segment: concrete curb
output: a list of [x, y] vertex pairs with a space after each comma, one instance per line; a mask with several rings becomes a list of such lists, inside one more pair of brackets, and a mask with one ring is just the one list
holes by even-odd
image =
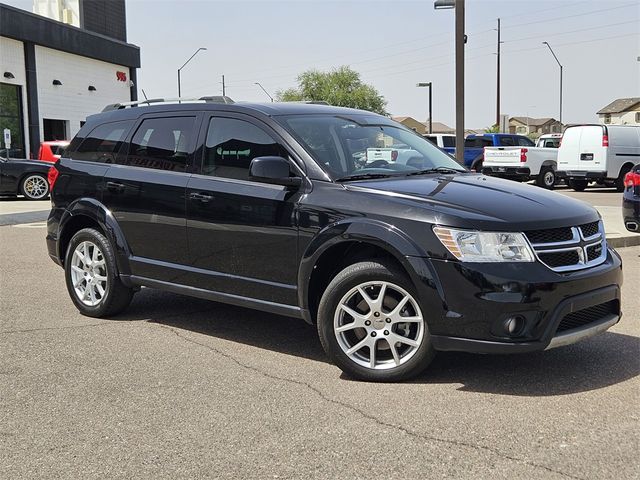
[[618, 236], [612, 238], [607, 237], [607, 241], [608, 245], [614, 248], [622, 248], [636, 246], [640, 245], [640, 234], [630, 234], [629, 236], [617, 237]]
[[0, 215], [0, 226], [7, 226], [27, 223], [38, 222], [47, 220], [50, 210], [44, 210], [40, 211], [34, 211], [18, 213], [8, 214], [4, 214]]

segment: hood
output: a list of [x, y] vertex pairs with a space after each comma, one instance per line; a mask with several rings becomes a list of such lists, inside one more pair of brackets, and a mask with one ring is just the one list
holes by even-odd
[[513, 181], [471, 173], [451, 175], [429, 175], [344, 183], [347, 189], [367, 192], [371, 194], [385, 196], [390, 200], [404, 202], [419, 202], [434, 212], [435, 223], [453, 226], [483, 228], [492, 228], [526, 230], [578, 225], [598, 220], [600, 216], [596, 210], [585, 203], [562, 194], [546, 190], [542, 188]]

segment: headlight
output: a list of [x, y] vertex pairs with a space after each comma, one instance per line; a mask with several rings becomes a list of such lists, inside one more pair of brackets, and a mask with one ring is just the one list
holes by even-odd
[[522, 233], [468, 231], [434, 226], [433, 231], [448, 251], [458, 259], [467, 262], [534, 262], [534, 255]]

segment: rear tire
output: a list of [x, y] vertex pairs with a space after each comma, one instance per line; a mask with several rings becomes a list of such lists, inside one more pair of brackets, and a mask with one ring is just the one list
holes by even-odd
[[624, 183], [624, 179], [626, 175], [633, 168], [630, 166], [626, 166], [621, 169], [619, 177], [615, 180], [615, 187], [617, 192], [624, 192], [625, 188]]
[[130, 303], [134, 294], [134, 290], [124, 285], [119, 278], [117, 268], [114, 251], [108, 239], [100, 232], [91, 228], [86, 228], [79, 231], [74, 235], [69, 243], [65, 258], [65, 278], [68, 292], [74, 304], [83, 315], [100, 318], [114, 315], [124, 310]]
[[49, 193], [49, 186], [47, 178], [43, 175], [39, 174], [29, 174], [20, 182], [20, 191], [25, 198], [26, 199], [31, 201], [47, 199]]
[[542, 167], [536, 179], [536, 184], [540, 187], [545, 188], [551, 190], [555, 187], [556, 180], [556, 176], [553, 168], [549, 167]]
[[585, 190], [588, 184], [588, 180], [580, 180], [582, 179], [573, 180], [569, 179], [571, 180], [568, 180], [568, 186], [574, 190], [574, 191], [581, 192]]
[[319, 304], [317, 327], [322, 346], [332, 361], [350, 377], [367, 381], [391, 382], [405, 380], [417, 375], [429, 365], [435, 354], [424, 315], [428, 310], [420, 306], [414, 286], [405, 274], [394, 265], [383, 261], [365, 261], [345, 267], [328, 285]]

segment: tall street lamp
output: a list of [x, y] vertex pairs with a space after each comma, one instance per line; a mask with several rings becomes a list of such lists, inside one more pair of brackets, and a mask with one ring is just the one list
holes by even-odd
[[462, 165], [464, 165], [464, 68], [465, 22], [465, 0], [436, 0], [434, 3], [434, 9], [455, 9], [455, 42], [456, 86], [456, 160]]
[[178, 88], [178, 98], [182, 97], [181, 96], [181, 70], [197, 55], [200, 51], [207, 50], [207, 48], [201, 47], [196, 50], [196, 52], [177, 70]]
[[274, 102], [274, 100], [273, 98], [261, 84], [262, 83], [256, 82], [254, 82], [254, 84], [259, 86], [266, 95], [270, 98], [271, 102]]
[[562, 124], [562, 110], [563, 80], [563, 67], [548, 42], [547, 43], [546, 41], [542, 43], [547, 46], [551, 52], [554, 58], [558, 64], [560, 68], [560, 98], [559, 119], [561, 126]]
[[421, 82], [416, 84], [417, 87], [429, 87], [428, 107], [429, 113], [428, 132], [429, 134], [433, 133], [432, 130], [432, 82]]

